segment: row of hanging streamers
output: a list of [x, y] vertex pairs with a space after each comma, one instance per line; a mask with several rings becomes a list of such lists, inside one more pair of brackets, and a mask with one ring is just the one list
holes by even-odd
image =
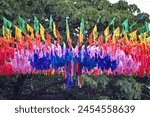
[[[47, 75], [52, 76], [56, 74], [61, 75], [66, 79], [66, 86], [68, 90], [72, 87], [77, 86], [82, 87], [82, 74], [95, 75], [99, 75], [103, 73], [110, 75], [118, 75], [122, 74], [128, 76], [134, 74], [138, 76], [143, 77], [146, 75], [150, 75], [150, 35], [149, 24], [145, 22], [144, 26], [134, 31], [131, 31], [132, 27], [137, 24], [137, 20], [133, 25], [129, 26], [127, 18], [122, 24], [122, 26], [115, 29], [114, 25], [116, 17], [114, 18], [106, 28], [103, 34], [99, 34], [98, 31], [97, 24], [95, 24], [92, 31], [89, 35], [87, 40], [85, 34], [84, 19], [83, 16], [80, 25], [80, 31], [77, 43], [74, 47], [72, 44], [72, 41], [69, 26], [69, 22], [66, 17], [66, 37], [67, 45], [61, 36], [61, 34], [52, 17], [50, 15], [49, 26], [49, 32], [47, 32], [43, 26], [35, 16], [34, 19], [34, 28], [23, 20], [20, 16], [18, 19], [18, 27], [5, 18], [3, 18], [3, 37], [0, 37], [0, 75], [5, 75], [7, 76], [15, 74], [43, 74]], [[12, 27], [15, 27], [15, 37], [12, 36]], [[111, 32], [110, 28], [111, 26], [113, 30]], [[140, 34], [136, 35], [139, 30]]]

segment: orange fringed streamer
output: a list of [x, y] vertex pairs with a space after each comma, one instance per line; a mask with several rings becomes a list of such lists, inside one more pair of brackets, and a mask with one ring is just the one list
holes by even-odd
[[88, 38], [88, 42], [91, 47], [93, 42], [92, 41], [93, 32], [91, 32]]
[[45, 45], [46, 50], [48, 51], [49, 47], [48, 49], [49, 45], [51, 48], [51, 36], [47, 33], [49, 32], [46, 32], [46, 36]]
[[98, 38], [98, 46], [100, 50], [101, 45], [102, 47], [103, 41], [103, 35], [100, 35]]
[[57, 30], [57, 41], [60, 46], [60, 40], [61, 42], [62, 38], [58, 29]]

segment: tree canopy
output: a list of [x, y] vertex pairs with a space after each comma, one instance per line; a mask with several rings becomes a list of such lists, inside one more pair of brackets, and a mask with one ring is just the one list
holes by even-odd
[[[84, 17], [85, 21], [85, 36], [87, 36], [92, 30], [95, 24], [97, 23], [98, 27], [98, 32], [101, 34], [114, 17], [116, 17], [115, 24], [115, 28], [122, 25], [120, 24], [126, 19], [130, 20], [129, 21], [129, 25], [131, 25], [141, 17], [144, 16], [144, 18], [133, 28], [137, 29], [143, 25], [146, 21], [149, 22], [149, 14], [141, 12], [137, 5], [133, 4], [128, 4], [128, 2], [121, 0], [116, 3], [112, 4], [107, 0], [56, 0], [7, 0], [1, 0], [0, 3], [1, 8], [0, 10], [0, 14], [1, 18], [4, 17], [8, 18], [11, 21], [16, 24], [17, 22], [18, 16], [20, 16], [33, 26], [34, 17], [35, 15], [42, 24], [43, 24], [47, 31], [49, 31], [48, 28], [50, 15], [52, 15], [54, 20], [55, 21], [58, 28], [59, 29], [64, 40], [66, 40], [65, 29], [65, 20], [67, 16], [69, 19], [69, 24], [70, 28], [71, 36], [74, 41], [77, 40], [77, 36], [79, 29], [81, 18]], [[98, 24], [97, 22], [98, 18], [100, 18]], [[1, 20], [1, 24], [2, 26], [2, 22]]]

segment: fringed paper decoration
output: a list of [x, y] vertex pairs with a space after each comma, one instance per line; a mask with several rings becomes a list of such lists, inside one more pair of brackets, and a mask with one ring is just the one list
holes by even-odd
[[34, 31], [32, 27], [28, 24], [26, 26], [29, 36], [30, 34], [33, 39], [34, 39]]

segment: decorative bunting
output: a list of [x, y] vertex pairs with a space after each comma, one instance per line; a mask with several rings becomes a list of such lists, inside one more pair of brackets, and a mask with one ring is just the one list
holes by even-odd
[[56, 39], [57, 37], [56, 25], [54, 21], [53, 22], [53, 33], [55, 37]]
[[34, 29], [36, 33], [39, 33], [39, 23], [38, 19], [34, 16]]
[[15, 28], [15, 38], [20, 41], [21, 41], [22, 36], [22, 32], [16, 25]]
[[18, 24], [20, 29], [23, 33], [25, 32], [25, 28], [26, 22], [19, 16], [18, 20]]
[[84, 26], [84, 19], [83, 16], [80, 24], [80, 28], [79, 39], [79, 43], [83, 43], [83, 38]]
[[53, 19], [51, 14], [50, 18], [49, 27], [50, 31], [52, 31]]
[[72, 46], [72, 41], [70, 36], [70, 32], [68, 23], [68, 19], [66, 17], [66, 28], [67, 40], [69, 48], [73, 47]]
[[128, 20], [127, 18], [122, 24], [122, 34], [125, 34], [129, 32], [129, 31], [128, 28], [129, 30]]
[[43, 41], [45, 40], [45, 35], [44, 37], [45, 30], [43, 26], [42, 25], [41, 23], [40, 25], [40, 34]]
[[30, 34], [34, 40], [34, 32], [32, 27], [28, 24], [27, 23], [27, 27], [26, 27], [29, 34], [30, 32]]
[[[149, 59], [150, 57], [149, 53], [150, 49], [150, 43], [149, 28], [147, 22], [140, 30], [142, 33], [138, 36], [140, 43], [138, 43], [137, 36], [137, 29], [129, 34], [128, 25], [128, 20], [125, 20], [122, 25], [122, 33], [124, 36], [120, 37], [120, 27], [116, 28], [113, 33], [113, 40], [111, 39], [112, 35], [109, 31], [109, 26], [105, 29], [104, 33], [105, 39], [105, 43], [103, 43], [103, 34], [98, 35], [97, 29], [97, 25], [95, 25], [92, 31], [89, 35], [84, 35], [88, 37], [89, 46], [83, 43], [84, 25], [84, 18], [82, 18], [80, 25], [79, 43], [84, 44], [79, 47], [78, 45], [72, 46], [68, 21], [66, 18], [66, 29], [68, 48], [63, 41], [63, 46], [61, 42], [62, 38], [60, 33], [54, 21], [51, 21], [53, 28], [53, 33], [57, 41], [51, 42], [51, 36], [46, 31], [46, 40], [45, 37], [45, 31], [44, 27], [40, 24], [36, 22], [40, 27], [40, 34], [38, 34], [38, 28], [36, 27], [35, 39], [34, 36], [34, 31], [32, 27], [28, 24], [26, 24], [26, 28], [28, 32], [26, 35], [24, 27], [25, 23], [22, 18], [19, 17], [19, 27], [15, 26], [15, 39], [9, 35], [10, 39], [6, 39], [11, 32], [12, 24], [8, 20], [4, 18], [3, 29], [3, 34], [4, 38], [0, 37], [0, 75], [4, 75], [7, 76], [15, 74], [38, 73], [53, 75], [58, 74], [62, 74], [66, 80], [66, 88], [69, 89], [74, 86], [82, 87], [82, 74], [89, 74], [98, 75], [104, 73], [108, 75], [114, 75], [118, 74], [129, 75], [135, 74], [138, 76], [143, 77], [146, 75], [150, 75], [150, 69], [149, 65], [150, 63]], [[129, 36], [130, 36], [129, 41], [124, 40]], [[40, 38], [46, 42], [44, 43], [41, 42]], [[10, 60], [9, 64], [6, 60]], [[109, 23], [113, 25], [113, 22]], [[24, 34], [22, 37], [22, 32]]]
[[97, 28], [97, 25], [95, 25], [93, 29], [93, 35], [94, 43], [97, 38], [98, 36]]
[[108, 40], [109, 32], [109, 26], [105, 29], [104, 33], [105, 37], [105, 42], [109, 41]]

